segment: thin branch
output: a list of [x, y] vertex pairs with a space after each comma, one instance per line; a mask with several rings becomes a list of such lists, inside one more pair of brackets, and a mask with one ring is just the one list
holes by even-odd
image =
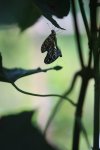
[[72, 82], [68, 90], [63, 93], [64, 96], [65, 94], [65, 96], [71, 93], [75, 85], [77, 78], [80, 74], [80, 71], [76, 72], [72, 80]]
[[92, 53], [93, 55], [92, 50], [91, 48], [90, 48], [88, 61], [88, 68], [92, 67], [91, 66], [92, 60]]
[[50, 126], [50, 125], [52, 122], [59, 109], [60, 108], [62, 103], [63, 103], [62, 98], [57, 102], [57, 103], [54, 108], [50, 115], [50, 116], [46, 124], [44, 131], [44, 136], [46, 136], [47, 131]]
[[82, 112], [85, 99], [85, 97], [88, 85], [89, 79], [84, 77], [83, 75], [82, 79], [81, 88], [80, 87], [80, 92], [79, 96], [76, 110], [75, 115], [74, 129], [73, 134], [73, 139], [72, 150], [79, 150], [80, 135], [80, 130], [79, 125], [77, 121], [77, 119], [78, 117], [81, 121], [82, 117]]
[[23, 77], [31, 75], [38, 73], [44, 72], [44, 73], [51, 70], [56, 70], [57, 71], [63, 68], [60, 66], [56, 66], [54, 67], [53, 67], [45, 69], [41, 69], [40, 67], [36, 69], [30, 69], [28, 70], [20, 68], [14, 68], [10, 69], [2, 67], [2, 69], [0, 73], [1, 79], [0, 77], [0, 81], [11, 83], [14, 82]]
[[90, 0], [90, 16], [91, 32], [91, 39], [92, 47], [94, 62], [94, 73], [95, 71], [94, 78], [95, 85], [94, 90], [94, 125], [93, 129], [94, 127], [93, 132], [93, 150], [100, 150], [99, 147], [99, 131], [100, 127], [99, 129], [100, 121], [100, 50], [99, 52], [100, 48], [100, 44], [99, 46], [100, 40], [99, 38], [99, 44], [98, 42], [98, 38], [97, 34], [98, 36], [97, 27], [97, 4], [98, 0]]
[[[84, 5], [83, 0], [78, 0], [81, 12], [81, 13], [83, 20], [83, 21], [87, 35], [89, 43], [90, 44], [91, 44], [90, 41], [90, 31], [89, 26], [86, 15], [84, 8]], [[88, 61], [88, 67], [92, 66], [91, 65], [92, 59], [92, 51], [90, 47], [90, 49]]]
[[[62, 98], [60, 98], [54, 108], [53, 111], [52, 111], [50, 116], [46, 124], [46, 126], [44, 130], [44, 135], [46, 135], [48, 129], [55, 116], [57, 113], [57, 112], [61, 106], [64, 101], [63, 102]], [[66, 91], [62, 94], [64, 97], [68, 96], [68, 93], [69, 95], [72, 91], [76, 82], [78, 76], [80, 72], [79, 72], [75, 73], [75, 74], [72, 81], [71, 85], [67, 91]]]
[[[20, 75], [20, 77], [14, 81], [14, 82], [19, 79], [26, 76], [32, 75], [38, 73], [45, 72], [43, 73], [50, 71], [50, 70], [54, 70], [58, 71], [58, 70], [62, 69], [62, 66], [56, 66], [49, 68], [45, 69], [41, 69], [40, 67], [36, 69], [32, 70], [25, 70], [25, 71], [24, 73], [24, 69], [18, 69], [20, 73], [20, 71], [22, 71], [22, 75]], [[16, 70], [16, 69], [15, 68], [15, 70]]]
[[77, 118], [78, 123], [80, 128], [83, 133], [85, 139], [89, 150], [90, 148], [91, 150], [91, 144], [89, 142], [88, 135], [86, 130], [81, 120], [79, 119], [81, 118]]
[[84, 68], [84, 63], [83, 58], [82, 49], [80, 41], [80, 36], [77, 22], [76, 12], [75, 1], [73, 0], [71, 0], [72, 4], [72, 10], [74, 22], [75, 30], [76, 36], [76, 40], [78, 48], [78, 52], [80, 61], [81, 67]]
[[18, 91], [24, 94], [33, 96], [42, 97], [59, 97], [68, 101], [69, 102], [74, 106], [76, 106], [76, 105], [70, 98], [66, 97], [62, 96], [64, 95], [54, 94], [43, 94], [45, 95], [32, 93], [25, 91], [21, 90], [18, 86], [17, 87], [15, 83], [11, 83]]
[[90, 39], [90, 31], [87, 19], [84, 8], [84, 5], [82, 0], [78, 0], [81, 12], [84, 24], [86, 31], [88, 39], [89, 41]]

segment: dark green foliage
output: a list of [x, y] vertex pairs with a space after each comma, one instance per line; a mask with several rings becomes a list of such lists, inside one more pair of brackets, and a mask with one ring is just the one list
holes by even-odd
[[42, 8], [44, 7], [42, 6], [45, 6], [47, 10], [48, 7], [49, 10], [48, 11], [52, 14], [50, 15], [54, 15], [58, 17], [59, 18], [63, 18], [63, 17], [68, 15], [70, 7], [70, 1], [68, 0], [59, 1], [57, 0], [35, 0], [33, 1], [37, 2], [41, 4], [40, 7], [43, 12], [46, 10]]
[[31, 120], [33, 113], [33, 111], [29, 111], [31, 112], [24, 112], [20, 114], [7, 116], [0, 119], [0, 149], [3, 150], [43, 150], [57, 150], [57, 148], [55, 148], [47, 142], [41, 132], [36, 127], [32, 125]]
[[10, 1], [6, 0], [1, 0], [0, 3], [0, 23], [1, 25], [5, 25], [18, 24], [21, 29], [23, 30], [35, 23], [37, 20], [41, 15], [39, 11], [35, 5], [33, 4], [31, 0], [8, 0]]
[[52, 24], [59, 28], [61, 28], [57, 23], [52, 17], [52, 15], [54, 15], [60, 18], [61, 18], [68, 15], [69, 10], [70, 6], [69, 4], [69, 0], [60, 1], [54, 0], [56, 1], [46, 0], [8, 0], [0, 0], [0, 25], [7, 25], [16, 24], [23, 30], [29, 27], [35, 23], [40, 17], [42, 15], [44, 15], [48, 20], [52, 22]]
[[63, 17], [68, 15], [70, 8], [70, 4], [69, 0], [57, 1], [59, 0], [33, 0], [40, 9], [41, 10], [43, 15], [50, 21], [52, 22], [52, 24], [58, 28], [64, 29], [63, 28], [59, 26], [57, 22], [52, 18], [52, 15], [54, 15], [58, 17], [59, 18], [63, 18]]

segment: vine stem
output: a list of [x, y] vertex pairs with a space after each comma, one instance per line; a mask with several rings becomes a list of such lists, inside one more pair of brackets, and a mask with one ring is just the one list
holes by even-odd
[[86, 93], [88, 84], [88, 78], [84, 78], [83, 76], [81, 85], [80, 94], [78, 100], [78, 102], [75, 115], [74, 131], [73, 134], [73, 141], [72, 150], [79, 150], [79, 142], [81, 129], [78, 121], [79, 119], [81, 123], [82, 115], [83, 106], [84, 102]]
[[[56, 114], [57, 114], [57, 112], [60, 108], [62, 104], [64, 101], [63, 102], [62, 98], [60, 98], [54, 108], [50, 115], [50, 116], [46, 124], [44, 131], [44, 135], [46, 136], [47, 131]], [[72, 80], [72, 82], [70, 86], [67, 91], [65, 91], [62, 95], [65, 97], [69, 95], [70, 93], [71, 95], [71, 91], [72, 92], [76, 82], [78, 75], [79, 77], [79, 72], [76, 72]], [[76, 106], [77, 106], [77, 105], [76, 104]]]
[[91, 45], [93, 53], [94, 63], [94, 74], [95, 72], [94, 77], [95, 84], [94, 91], [94, 121], [93, 119], [94, 123], [92, 124], [94, 124], [93, 137], [93, 150], [100, 150], [99, 147], [99, 127], [100, 111], [99, 113], [100, 109], [100, 34], [98, 37], [97, 30], [97, 4], [98, 0], [90, 0], [90, 15], [91, 31]]
[[82, 68], [84, 68], [85, 65], [84, 64], [83, 52], [80, 40], [81, 39], [80, 36], [79, 30], [77, 17], [76, 13], [76, 9], [75, 0], [71, 0], [72, 6], [72, 11], [74, 24], [76, 36], [77, 48], [80, 62]]
[[83, 21], [86, 31], [88, 39], [89, 41], [90, 37], [90, 31], [89, 26], [86, 15], [84, 8], [84, 5], [83, 0], [78, 0], [80, 8], [81, 13], [83, 20]]
[[15, 83], [11, 83], [15, 88], [16, 89], [20, 92], [24, 94], [33, 96], [42, 97], [58, 97], [66, 100], [72, 104], [73, 106], [77, 106], [77, 104], [73, 102], [70, 98], [66, 97], [62, 96], [64, 95], [54, 94], [40, 94], [32, 93], [25, 91], [21, 89], [17, 86], [16, 85]]
[[100, 112], [100, 67], [99, 63], [100, 59], [100, 55], [98, 55], [98, 56], [94, 58], [94, 64], [95, 78], [95, 85], [94, 94], [95, 92], [94, 97], [94, 129], [93, 144], [93, 150], [100, 150], [99, 147], [99, 126]]

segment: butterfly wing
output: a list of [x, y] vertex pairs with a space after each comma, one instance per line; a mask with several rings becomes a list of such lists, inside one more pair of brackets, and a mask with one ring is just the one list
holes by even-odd
[[45, 40], [42, 45], [41, 48], [41, 52], [44, 53], [46, 51], [50, 51], [48, 50], [55, 47], [55, 35], [51, 33]]
[[62, 55], [60, 50], [57, 46], [57, 48], [54, 48], [48, 51], [46, 56], [44, 60], [45, 65], [46, 64], [49, 64], [55, 61], [58, 57], [62, 57]]
[[51, 30], [51, 33], [46, 39], [43, 43], [41, 47], [41, 51], [43, 54], [46, 50], [47, 52], [47, 54], [44, 60], [45, 65], [46, 64], [49, 64], [55, 61], [58, 57], [62, 57], [61, 51], [60, 50], [57, 45], [57, 43], [56, 34], [54, 30]]

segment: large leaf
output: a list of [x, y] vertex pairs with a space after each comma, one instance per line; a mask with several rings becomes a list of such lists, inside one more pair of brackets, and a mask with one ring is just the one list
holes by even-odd
[[39, 10], [31, 0], [0, 0], [0, 24], [3, 25], [8, 25], [15, 24], [20, 25], [18, 26], [22, 29], [20, 30], [23, 30], [32, 25], [38, 20], [41, 15], [40, 11]]
[[70, 8], [70, 4], [69, 0], [57, 1], [59, 0], [33, 0], [38, 7], [39, 7], [42, 12], [43, 15], [50, 21], [51, 21], [52, 24], [58, 28], [63, 29], [63, 28], [59, 26], [60, 25], [56, 22], [57, 21], [52, 18], [52, 15], [58, 16], [56, 17], [61, 18], [68, 15]]
[[34, 126], [36, 125], [32, 125], [31, 121], [32, 117], [32, 116], [34, 112], [30, 111], [31, 112], [24, 112], [19, 114], [6, 116], [0, 119], [0, 149], [3, 150], [58, 150], [57, 148], [47, 142], [45, 138], [42, 134], [39, 129]]
[[63, 18], [63, 17], [68, 15], [70, 8], [70, 0], [61, 0], [63, 1], [55, 0], [33, 0], [35, 3], [40, 9], [43, 13], [45, 15], [49, 14], [50, 15], [54, 15], [58, 17], [59, 18]]
[[68, 15], [70, 7], [70, 5], [69, 0], [57, 1], [59, 0], [0, 0], [0, 25], [7, 25], [16, 24], [20, 26], [21, 30], [23, 30], [29, 27], [35, 23], [39, 18], [42, 14], [43, 15], [55, 26], [62, 29], [56, 21], [52, 17], [52, 15], [54, 15], [60, 18], [61, 18]]

